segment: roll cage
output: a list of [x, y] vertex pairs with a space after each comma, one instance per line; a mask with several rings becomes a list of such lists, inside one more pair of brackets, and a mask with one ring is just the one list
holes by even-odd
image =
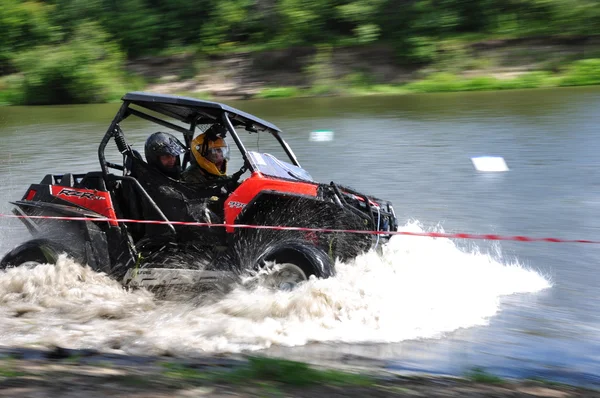
[[[131, 92], [122, 97], [123, 103], [102, 139], [98, 149], [98, 156], [104, 180], [108, 180], [109, 168], [123, 170], [126, 175], [126, 156], [131, 154], [132, 150], [127, 143], [119, 124], [131, 115], [136, 116], [179, 132], [183, 134], [187, 152], [184, 156], [183, 163], [184, 169], [189, 161], [190, 151], [190, 145], [198, 126], [219, 123], [224, 126], [233, 139], [241, 154], [246, 168], [252, 172], [257, 171], [255, 165], [250, 160], [250, 156], [236, 131], [236, 127], [244, 127], [249, 133], [268, 132], [274, 136], [286, 153], [293, 165], [301, 167], [295, 155], [289, 146], [280, 135], [281, 130], [274, 125], [257, 117], [224, 104], [185, 97], [138, 92]], [[118, 149], [123, 155], [124, 159], [122, 165], [107, 161], [105, 155], [106, 146], [111, 139], [114, 139]], [[153, 112], [176, 120], [185, 124], [187, 128], [173, 123], [162, 118], [151, 115], [147, 111]]]

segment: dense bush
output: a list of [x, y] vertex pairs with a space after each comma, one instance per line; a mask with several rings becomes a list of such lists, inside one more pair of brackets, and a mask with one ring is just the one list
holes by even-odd
[[[500, 37], [504, 38], [545, 35], [590, 35], [600, 33], [600, 1], [594, 0], [228, 0], [118, 0], [2, 0], [0, 11], [0, 76], [13, 76], [7, 80], [2, 77], [0, 101], [28, 103], [86, 102], [103, 101], [115, 96], [124, 86], [123, 57], [132, 58], [170, 53], [178, 49], [210, 55], [233, 51], [260, 50], [295, 46], [320, 48], [313, 64], [304, 70], [318, 94], [339, 92], [328, 65], [332, 48], [342, 45], [368, 45], [384, 43], [395, 48], [399, 61], [421, 65], [435, 63], [439, 69], [455, 73], [467, 68], [470, 57], [466, 54], [464, 44], [477, 39]], [[548, 80], [546, 75], [531, 75], [509, 82], [480, 79], [457, 82], [453, 75], [436, 75], [413, 87], [419, 91], [464, 89], [472, 90], [491, 87], [598, 84], [598, 63], [583, 61], [574, 65], [559, 82]], [[351, 88], [362, 89], [364, 85], [350, 82]]]
[[271, 88], [266, 88], [262, 90], [257, 94], [257, 98], [282, 98], [295, 97], [300, 95], [300, 90], [295, 87], [275, 87]]
[[49, 20], [48, 12], [50, 8], [42, 3], [32, 2], [26, 2], [18, 0], [2, 0], [2, 5], [0, 8], [0, 75], [12, 72], [15, 67], [11, 64], [15, 53], [32, 47], [36, 45], [46, 43], [56, 36], [56, 31], [52, 26]]
[[80, 103], [104, 102], [122, 94], [124, 88], [122, 72], [122, 55], [116, 45], [107, 40], [107, 35], [94, 23], [85, 23], [77, 28], [72, 39], [64, 44], [39, 46], [23, 52], [15, 59], [15, 63], [22, 74], [23, 78], [20, 84], [22, 92], [22, 102], [27, 104]]
[[68, 41], [80, 23], [87, 20], [97, 22], [128, 55], [152, 54], [171, 47], [199, 46], [199, 50], [217, 50], [222, 47], [240, 48], [244, 46], [275, 47], [288, 47], [293, 45], [338, 44], [366, 44], [382, 41], [395, 45], [403, 56], [421, 62], [432, 58], [437, 40], [451, 36], [467, 34], [515, 36], [557, 34], [597, 34], [600, 30], [600, 2], [593, 0], [364, 0], [202, 0], [192, 2], [185, 0], [171, 0], [167, 2], [154, 0], [90, 0], [86, 1], [66, 0], [4, 0], [0, 17], [0, 56], [10, 57], [10, 53], [36, 45]]
[[575, 62], [569, 67], [565, 75], [560, 82], [560, 86], [572, 86], [583, 85], [600, 84], [600, 59], [587, 59]]

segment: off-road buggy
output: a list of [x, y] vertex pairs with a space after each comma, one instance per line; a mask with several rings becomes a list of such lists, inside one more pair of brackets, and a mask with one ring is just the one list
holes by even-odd
[[[346, 260], [389, 240], [390, 234], [357, 234], [333, 232], [240, 228], [234, 225], [274, 226], [373, 231], [395, 231], [397, 220], [390, 202], [362, 194], [344, 186], [318, 183], [303, 169], [275, 125], [223, 104], [184, 97], [133, 92], [122, 97], [123, 103], [100, 143], [98, 150], [100, 170], [81, 174], [46, 175], [39, 183], [30, 185], [21, 200], [14, 202], [14, 213], [20, 216], [33, 238], [10, 251], [0, 262], [0, 269], [26, 264], [55, 263], [62, 252], [100, 272], [104, 272], [131, 286], [212, 285], [224, 280], [236, 280], [247, 272], [266, 270], [267, 281], [275, 286], [288, 287], [314, 276], [321, 278], [333, 277], [335, 258]], [[187, 151], [183, 156], [183, 168], [190, 162], [190, 144], [193, 138], [215, 124], [223, 126], [239, 151], [243, 161], [242, 168], [233, 179], [243, 174], [249, 176], [241, 181], [223, 180], [209, 186], [183, 182], [169, 178], [149, 166], [127, 141], [120, 123], [132, 115], [182, 134]], [[251, 134], [266, 133], [277, 140], [289, 158], [289, 163], [269, 154], [246, 150], [238, 131]], [[113, 155], [118, 161], [108, 161], [105, 151], [112, 140], [116, 145]], [[30, 216], [76, 217], [88, 220], [40, 218]], [[161, 223], [139, 223], [132, 220], [157, 221]], [[189, 225], [175, 222], [202, 223]]]

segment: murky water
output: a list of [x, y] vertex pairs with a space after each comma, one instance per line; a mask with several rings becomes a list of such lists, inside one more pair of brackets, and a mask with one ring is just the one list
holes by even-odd
[[[251, 290], [239, 288], [214, 303], [160, 303], [144, 291], [126, 292], [115, 282], [66, 259], [55, 267], [46, 265], [31, 270], [19, 268], [9, 270], [0, 277], [0, 298], [3, 323], [0, 330], [5, 345], [56, 344], [64, 347], [116, 349], [135, 354], [168, 354], [185, 355], [191, 352], [235, 352], [267, 348], [273, 345], [300, 346], [313, 342], [357, 342], [388, 343], [420, 338], [436, 338], [459, 328], [485, 324], [499, 309], [499, 298], [507, 294], [536, 292], [550, 286], [548, 281], [534, 271], [523, 269], [518, 263], [502, 264], [485, 255], [460, 251], [449, 240], [396, 237], [386, 246], [383, 254], [369, 253], [348, 264], [338, 264], [338, 276], [325, 280], [312, 280], [292, 292], [276, 292], [262, 288]], [[410, 230], [421, 230], [414, 225]]]
[[[337, 361], [348, 356], [378, 358], [394, 368], [459, 374], [476, 365], [501, 374], [593, 381], [599, 370], [598, 277], [596, 271], [599, 249], [594, 245], [471, 241], [395, 236], [380, 255], [368, 253], [347, 264], [337, 264], [339, 275], [329, 280], [312, 280], [294, 292], [237, 289], [216, 301], [160, 302], [145, 291], [125, 291], [114, 281], [64, 259], [57, 267], [44, 266], [0, 272], [0, 337], [4, 346], [95, 348], [113, 352], [186, 355], [266, 349], [268, 354], [301, 359]], [[484, 233], [598, 239], [598, 166], [600, 89], [581, 89], [342, 99], [310, 99], [231, 103], [280, 126], [303, 166], [320, 182], [336, 181], [393, 201], [403, 230]], [[0, 213], [10, 213], [9, 200], [20, 199], [28, 184], [39, 180], [47, 173], [98, 170], [96, 148], [118, 105], [0, 108]], [[0, 254], [28, 238], [18, 220], [0, 218]], [[497, 155], [505, 158], [511, 171], [499, 175], [474, 172], [470, 156]], [[139, 151], [152, 129], [146, 122], [129, 122], [123, 127], [130, 142]], [[336, 138], [329, 142], [308, 141], [310, 130], [333, 130]], [[276, 151], [274, 144], [252, 135], [245, 145], [268, 152]], [[231, 171], [241, 165], [233, 161]]]

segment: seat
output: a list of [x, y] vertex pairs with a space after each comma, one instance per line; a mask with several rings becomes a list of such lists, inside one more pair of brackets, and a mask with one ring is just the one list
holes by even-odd
[[94, 172], [89, 172], [82, 177], [80, 182], [74, 186], [78, 188], [93, 189], [101, 191], [106, 191], [107, 189], [103, 174], [102, 172], [98, 171]]
[[75, 179], [73, 175], [70, 173], [66, 173], [61, 177], [60, 181], [57, 185], [65, 187], [70, 187], [70, 188], [74, 187], [75, 183]]
[[[140, 159], [133, 157], [131, 161], [131, 177], [135, 178], [153, 200], [169, 221], [180, 221], [201, 222], [222, 223], [222, 217], [216, 213], [210, 204], [210, 198], [215, 195], [214, 189], [198, 189], [169, 178]], [[136, 196], [140, 204], [143, 219], [154, 220], [161, 220], [160, 216], [152, 204], [138, 192]], [[204, 232], [207, 227], [176, 225], [175, 230], [182, 239], [193, 239]], [[165, 232], [166, 226], [160, 225], [146, 224], [146, 235]], [[221, 240], [225, 235], [225, 228], [216, 228], [220, 231], [215, 231], [210, 235], [216, 235]]]

